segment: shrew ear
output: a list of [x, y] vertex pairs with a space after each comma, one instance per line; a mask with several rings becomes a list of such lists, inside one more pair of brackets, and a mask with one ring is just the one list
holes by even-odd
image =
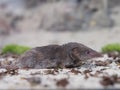
[[78, 47], [73, 48], [70, 52], [70, 57], [73, 61], [77, 62], [75, 61], [79, 61], [80, 53]]

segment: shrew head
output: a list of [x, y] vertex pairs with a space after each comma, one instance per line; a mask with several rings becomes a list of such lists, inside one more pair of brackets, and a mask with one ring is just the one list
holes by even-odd
[[69, 55], [72, 60], [74, 64], [78, 64], [92, 58], [101, 57], [102, 57], [102, 55], [96, 51], [82, 44], [78, 43], [69, 43], [66, 45], [68, 48]]

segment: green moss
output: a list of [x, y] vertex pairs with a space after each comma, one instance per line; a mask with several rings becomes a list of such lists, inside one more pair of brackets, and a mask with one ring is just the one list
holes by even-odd
[[102, 46], [102, 52], [104, 53], [111, 52], [115, 51], [120, 52], [120, 44], [118, 43], [112, 43], [114, 44], [109, 44], [104, 46], [103, 48]]
[[11, 45], [6, 45], [2, 50], [2, 54], [11, 53], [17, 54], [20, 55], [27, 51], [28, 50], [32, 48], [25, 46], [21, 46], [14, 44], [9, 44]]

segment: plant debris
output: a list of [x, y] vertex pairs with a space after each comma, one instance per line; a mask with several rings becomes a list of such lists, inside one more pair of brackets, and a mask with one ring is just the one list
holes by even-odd
[[115, 59], [120, 56], [120, 52], [113, 51], [115, 52], [110, 52], [106, 53], [108, 54], [108, 57], [113, 57], [111, 58]]
[[91, 72], [93, 71], [88, 70], [84, 70], [83, 73], [86, 74]]
[[93, 72], [89, 70], [84, 70], [83, 73], [85, 76], [84, 78], [87, 79], [89, 78], [90, 72]]
[[90, 76], [92, 77], [98, 77], [99, 76], [101, 72], [100, 71], [96, 71], [95, 74], [91, 74], [90, 72]]
[[118, 59], [114, 62], [118, 65], [120, 65], [120, 59]]
[[57, 86], [66, 87], [69, 83], [67, 79], [65, 77], [64, 79], [58, 80], [56, 84]]
[[71, 69], [71, 71], [70, 72], [75, 74], [76, 75], [77, 75], [82, 72], [78, 71], [80, 70]]
[[14, 75], [18, 75], [18, 70], [16, 70], [10, 69], [12, 70], [8, 70], [7, 73], [7, 74]]
[[103, 76], [101, 81], [99, 82], [104, 86], [114, 85], [116, 83], [120, 83], [120, 77], [116, 76], [118, 75], [115, 75], [111, 76]]
[[46, 74], [56, 75], [57, 72], [58, 74], [58, 70], [56, 69], [52, 70], [47, 70], [43, 72]]
[[20, 55], [13, 53], [5, 53], [7, 54], [2, 54], [0, 55], [2, 58], [6, 58], [10, 57], [16, 59], [20, 56]]
[[100, 66], [106, 66], [112, 63], [112, 61], [108, 60], [106, 61], [95, 61], [95, 65]]
[[15, 69], [7, 69], [7, 71], [3, 72], [0, 73], [0, 76], [11, 75], [18, 75], [19, 74], [17, 69], [13, 70]]

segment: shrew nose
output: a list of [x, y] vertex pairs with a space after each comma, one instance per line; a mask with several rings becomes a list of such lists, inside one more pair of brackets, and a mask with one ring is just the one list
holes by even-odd
[[103, 55], [101, 54], [102, 53], [96, 52], [95, 51], [89, 54], [93, 57], [103, 57]]

